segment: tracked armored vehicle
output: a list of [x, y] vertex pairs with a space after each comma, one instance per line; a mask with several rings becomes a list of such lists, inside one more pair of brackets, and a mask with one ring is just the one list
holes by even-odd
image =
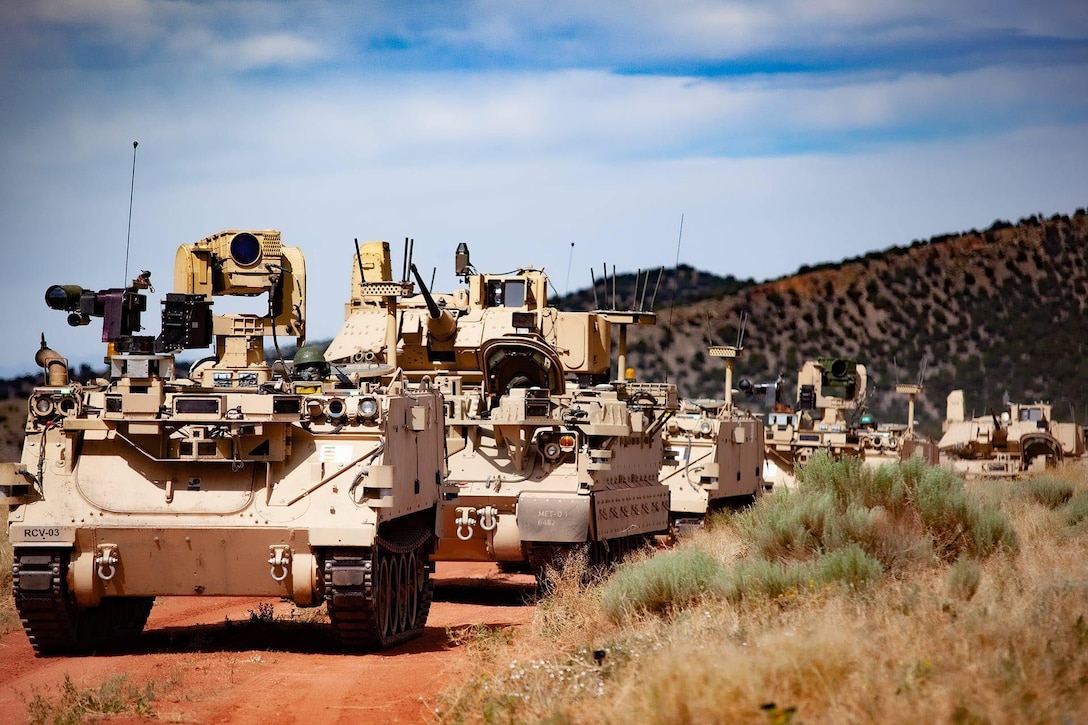
[[[139, 335], [149, 279], [146, 272], [128, 288], [93, 291], [74, 286], [52, 286], [45, 295], [50, 308], [67, 311], [74, 326], [102, 317], [110, 379], [83, 386], [70, 381], [64, 357], [42, 345], [37, 358], [47, 377], [30, 398], [23, 458], [0, 469], [0, 482], [14, 555], [13, 590], [16, 607], [35, 650], [42, 655], [84, 651], [140, 632], [157, 596], [279, 596], [303, 607], [326, 604], [333, 629], [346, 649], [384, 648], [422, 633], [431, 600], [431, 560], [443, 461], [443, 406], [440, 393], [397, 377], [330, 377], [321, 357], [302, 347], [294, 364], [266, 362], [263, 343], [291, 336], [302, 344], [305, 327], [305, 264], [300, 250], [282, 245], [278, 231], [224, 231], [178, 250], [174, 291], [162, 303], [162, 333], [157, 337]], [[268, 314], [212, 314], [212, 302], [224, 296], [268, 297]], [[175, 354], [215, 344], [214, 354], [179, 374]]]
[[661, 482], [670, 489], [670, 511], [674, 530], [678, 532], [703, 526], [707, 514], [752, 503], [774, 484], [763, 479], [765, 455], [764, 426], [760, 419], [733, 404], [733, 362], [744, 349], [739, 346], [710, 346], [709, 356], [724, 359], [726, 364], [725, 395], [724, 399], [684, 401], [679, 412], [666, 424], [666, 464], [661, 473]]
[[547, 304], [547, 279], [542, 271], [525, 267], [509, 274], [481, 274], [471, 267], [466, 246], [458, 247], [455, 270], [466, 286], [448, 294], [431, 293], [412, 264], [407, 243], [402, 281], [393, 282], [388, 243], [369, 242], [357, 249], [345, 326], [326, 351], [329, 362], [346, 373], [395, 367], [410, 381], [428, 382], [444, 393], [448, 474], [439, 504], [437, 560], [495, 561], [505, 568], [529, 567], [539, 576], [548, 565], [577, 548], [587, 546], [593, 563], [608, 563], [654, 535], [667, 533], [669, 525], [669, 491], [657, 481], [663, 458], [662, 428], [678, 406], [675, 385], [616, 382], [611, 374], [610, 345], [614, 320], [606, 313], [560, 311]]
[[967, 419], [963, 390], [954, 390], [948, 396], [944, 433], [938, 444], [941, 452], [952, 464], [954, 468], [969, 477], [988, 478], [1015, 477], [1028, 472], [1037, 472], [1080, 457], [1085, 453], [1084, 430], [1076, 424], [1053, 421], [1051, 405], [1044, 403], [1025, 404], [1007, 403], [1006, 408], [999, 416], [991, 410], [989, 415]]
[[852, 358], [828, 358], [806, 361], [798, 375], [797, 398], [794, 406], [778, 405], [767, 415], [766, 444], [768, 465], [766, 475], [777, 484], [793, 485], [796, 466], [802, 465], [820, 451], [837, 458], [847, 456], [859, 458], [871, 465], [898, 461], [917, 454], [933, 465], [938, 462], [935, 445], [915, 435], [913, 421], [914, 399], [921, 386], [897, 386], [897, 391], [907, 395], [910, 401], [909, 420], [907, 426], [877, 426], [864, 414], [867, 394], [867, 374], [865, 366]]

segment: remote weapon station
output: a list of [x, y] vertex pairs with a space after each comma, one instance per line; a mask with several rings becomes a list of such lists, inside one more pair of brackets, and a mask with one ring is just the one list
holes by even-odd
[[[436, 507], [444, 471], [441, 395], [401, 377], [329, 377], [322, 358], [303, 346], [292, 365], [267, 363], [263, 347], [269, 336], [278, 351], [281, 338], [304, 340], [306, 287], [304, 257], [297, 248], [282, 246], [279, 231], [224, 231], [177, 250], [174, 290], [162, 303], [162, 332], [156, 337], [139, 335], [150, 274], [144, 273], [127, 288], [93, 291], [74, 286], [53, 286], [45, 293], [48, 306], [69, 313], [68, 323], [79, 326], [101, 317], [110, 377], [84, 386], [69, 380], [66, 360], [43, 343], [36, 360], [47, 372], [30, 399], [22, 461], [0, 468], [0, 499], [6, 506], [14, 557], [12, 593], [27, 634], [38, 654], [73, 653], [141, 632], [157, 595], [275, 595], [305, 607], [326, 603], [334, 632], [347, 649], [383, 648], [421, 634], [430, 605]], [[229, 296], [268, 297], [268, 314], [212, 314], [213, 302]], [[174, 355], [214, 344], [214, 354], [192, 365], [186, 376], [178, 374]]]

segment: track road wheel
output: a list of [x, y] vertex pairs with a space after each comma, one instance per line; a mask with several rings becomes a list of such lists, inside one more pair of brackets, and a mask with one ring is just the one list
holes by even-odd
[[14, 558], [12, 592], [23, 626], [36, 653], [43, 656], [81, 653], [103, 645], [134, 637], [140, 633], [145, 625], [154, 601], [154, 597], [105, 598], [99, 606], [79, 608], [69, 590], [67, 581], [71, 552], [67, 550], [50, 550], [16, 551]]
[[356, 651], [384, 649], [422, 635], [433, 595], [432, 566], [429, 559], [433, 543], [431, 531], [420, 531], [395, 541], [379, 539], [373, 548], [336, 548], [326, 553], [323, 566], [327, 608], [332, 626], [345, 649]]

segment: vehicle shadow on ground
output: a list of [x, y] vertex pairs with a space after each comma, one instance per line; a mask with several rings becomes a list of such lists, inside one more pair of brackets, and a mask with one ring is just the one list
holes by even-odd
[[539, 596], [535, 578], [531, 575], [503, 575], [498, 577], [478, 578], [448, 578], [435, 581], [434, 600], [440, 602], [500, 606], [518, 606], [535, 604]]
[[[251, 611], [248, 618], [213, 623], [149, 628], [134, 638], [116, 640], [85, 655], [102, 657], [165, 653], [188, 654], [234, 652], [279, 652], [352, 656], [396, 656], [406, 654], [449, 650], [457, 646], [451, 639], [451, 634], [469, 626], [497, 629], [508, 625], [502, 622], [489, 622], [485, 612], [474, 612], [471, 621], [447, 627], [426, 626], [422, 636], [387, 650], [360, 653], [345, 651], [335, 637], [322, 608], [301, 611], [298, 618], [271, 615], [271, 611]], [[532, 606], [537, 596], [535, 581], [531, 576], [507, 576], [487, 579], [453, 578], [435, 581], [434, 602], [483, 606]]]

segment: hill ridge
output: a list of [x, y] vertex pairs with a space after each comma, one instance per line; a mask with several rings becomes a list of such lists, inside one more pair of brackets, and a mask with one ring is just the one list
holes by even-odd
[[672, 326], [631, 330], [629, 362], [643, 379], [671, 378], [690, 397], [720, 394], [722, 372], [704, 354], [708, 335], [715, 343], [735, 341], [742, 314], [748, 313], [744, 354], [737, 364], [737, 374], [760, 380], [784, 376], [791, 389], [803, 360], [820, 356], [854, 357], [868, 366], [874, 385], [870, 408], [880, 415], [905, 414], [906, 404], [892, 399], [897, 362], [900, 380], [915, 379], [923, 363], [928, 369], [918, 415], [933, 424], [944, 418], [944, 397], [954, 388], [965, 388], [969, 409], [998, 408], [1006, 391], [1013, 400], [1049, 400], [1064, 419], [1088, 417], [1088, 370], [1083, 355], [1088, 333], [1084, 313], [1088, 303], [1088, 215], [1080, 208], [1071, 216], [1029, 217], [1014, 225], [998, 220], [988, 230], [945, 235], [838, 262], [800, 268], [799, 273], [753, 284], [672, 308]]

